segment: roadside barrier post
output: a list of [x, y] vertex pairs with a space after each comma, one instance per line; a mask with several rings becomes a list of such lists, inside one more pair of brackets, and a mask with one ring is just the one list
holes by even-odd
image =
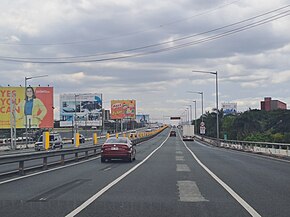
[[119, 136], [118, 132], [117, 134], [116, 132], [116, 138], [120, 137]]
[[79, 142], [80, 138], [79, 140], [80, 136], [80, 134], [79, 133], [75, 133], [74, 143], [75, 147], [77, 147], [78, 148], [80, 144], [80, 140]]
[[93, 144], [95, 145], [99, 144], [98, 143], [97, 133], [94, 133], [93, 136]]
[[108, 132], [106, 135], [107, 140], [109, 137], [110, 139], [110, 134]]
[[47, 150], [49, 149], [49, 139], [50, 137], [49, 132], [43, 132], [43, 141], [44, 149]]
[[123, 133], [123, 137], [126, 137], [126, 133]]

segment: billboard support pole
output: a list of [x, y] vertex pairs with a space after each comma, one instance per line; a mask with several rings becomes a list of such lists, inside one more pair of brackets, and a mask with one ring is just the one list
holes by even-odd
[[[25, 77], [25, 86], [24, 95], [25, 105], [26, 103], [26, 92], [27, 84], [27, 80], [32, 80], [30, 79], [37, 78], [46, 77], [49, 75], [39, 75], [41, 76], [37, 76]], [[28, 145], [27, 134], [28, 134], [27, 129], [27, 115], [25, 111], [25, 110], [24, 108], [25, 121], [25, 125], [26, 141], [26, 149], [28, 149]]]
[[10, 93], [10, 117], [11, 133], [11, 149], [14, 150], [16, 149], [16, 113], [15, 115], [16, 111], [15, 105], [16, 101], [16, 94], [11, 92]]
[[101, 136], [103, 134], [104, 130], [104, 112], [105, 110], [103, 108], [103, 97], [101, 93], [101, 98], [102, 106], [101, 104], [102, 117], [102, 121], [101, 119], [102, 123], [102, 127]]
[[123, 119], [120, 120], [121, 126], [121, 132], [123, 132]]
[[[25, 110], [24, 108], [25, 122], [25, 134], [26, 140], [25, 138], [26, 144], [25, 142], [26, 146], [26, 150], [28, 147], [28, 143], [27, 136], [28, 132], [27, 125], [27, 115], [25, 111]], [[26, 94], [27, 84], [27, 80], [29, 80], [29, 78], [25, 77], [25, 82], [24, 97], [25, 102], [24, 107], [26, 103]]]

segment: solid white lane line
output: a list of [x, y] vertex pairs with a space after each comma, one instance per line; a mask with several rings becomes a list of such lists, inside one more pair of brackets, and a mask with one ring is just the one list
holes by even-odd
[[201, 194], [198, 187], [194, 181], [178, 181], [177, 184], [179, 192], [179, 195], [180, 201], [185, 202], [202, 202], [207, 201]]
[[50, 169], [43, 171], [38, 172], [31, 174], [25, 175], [20, 177], [14, 178], [8, 180], [2, 181], [1, 180], [0, 185], [8, 183], [19, 180], [30, 177], [54, 171], [65, 168], [73, 166], [84, 163], [100, 158], [100, 156], [96, 157], [94, 157], [90, 159], [86, 160], [82, 160], [82, 161], [70, 164], [63, 166], [62, 166], [55, 168]]
[[224, 182], [210, 170], [200, 161], [197, 157], [188, 147], [185, 142], [181, 139], [186, 148], [201, 167], [225, 189], [241, 206], [243, 206], [246, 211], [252, 216], [257, 217], [261, 217], [261, 215], [252, 207], [241, 197], [232, 189]]
[[159, 150], [168, 139], [169, 137], [169, 133], [167, 137], [162, 143], [162, 144], [152, 151], [146, 158], [129, 170], [110, 183], [98, 192], [83, 203], [78, 207], [64, 217], [73, 217], [79, 213], [87, 207], [97, 199], [103, 194], [127, 176], [134, 171], [140, 166], [146, 162], [157, 150]]
[[187, 166], [189, 165], [183, 164], [177, 164], [176, 167], [176, 171], [179, 172], [190, 172], [191, 171], [189, 167]]

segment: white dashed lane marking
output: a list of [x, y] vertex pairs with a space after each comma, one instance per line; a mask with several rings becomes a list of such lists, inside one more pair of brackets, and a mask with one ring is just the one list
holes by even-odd
[[176, 156], [176, 161], [185, 161], [184, 156]]
[[207, 201], [201, 194], [198, 187], [194, 181], [190, 181], [184, 180], [186, 181], [178, 181], [177, 184], [179, 192], [179, 200], [183, 202], [203, 202]]
[[191, 171], [189, 167], [185, 164], [177, 164], [176, 167], [176, 171], [179, 172], [190, 172]]

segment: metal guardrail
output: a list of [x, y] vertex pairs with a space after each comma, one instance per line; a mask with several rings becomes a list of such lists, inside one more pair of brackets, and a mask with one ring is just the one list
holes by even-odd
[[196, 135], [196, 136], [199, 140], [204, 141], [212, 145], [220, 147], [238, 150], [248, 152], [250, 152], [277, 156], [280, 157], [290, 157], [290, 144], [282, 143], [257, 142], [251, 141], [226, 140], [221, 140], [217, 141], [217, 139], [208, 137], [200, 136]]
[[43, 159], [42, 168], [45, 170], [48, 166], [47, 159], [51, 157], [55, 157], [60, 156], [60, 162], [59, 160], [60, 165], [64, 165], [65, 161], [65, 155], [70, 155], [74, 154], [75, 155], [75, 159], [77, 162], [79, 154], [80, 153], [85, 153], [85, 158], [89, 158], [89, 151], [93, 151], [95, 156], [97, 154], [100, 152], [97, 153], [97, 149], [100, 149], [100, 145], [97, 146], [89, 147], [75, 148], [63, 150], [45, 151], [29, 153], [18, 154], [14, 155], [8, 155], [0, 156], [0, 164], [20, 163], [19, 164], [18, 171], [20, 175], [24, 175], [25, 171], [24, 162], [39, 159]]
[[[17, 172], [18, 174], [23, 175], [25, 174], [25, 162], [40, 159], [42, 159], [42, 164], [37, 166], [32, 167], [35, 168], [41, 168], [45, 171], [48, 167], [48, 158], [55, 157], [60, 157], [60, 162], [59, 160], [57, 164], [64, 165], [66, 161], [65, 156], [68, 155], [74, 155], [74, 159], [67, 159], [70, 161], [74, 160], [77, 161], [79, 160], [80, 156], [79, 155], [80, 153], [84, 153], [84, 156], [81, 157], [86, 159], [90, 156], [94, 156], [100, 154], [100, 149], [101, 145], [93, 145], [95, 146], [87, 147], [83, 147], [75, 148], [60, 150], [53, 150], [37, 152], [23, 153], [19, 154], [7, 155], [0, 156], [0, 165], [5, 164], [17, 163], [19, 164]], [[152, 138], [162, 132], [165, 128], [162, 128], [162, 129], [141, 138], [137, 138], [132, 140], [133, 144], [137, 144]], [[14, 171], [12, 172], [7, 172], [3, 175], [11, 175], [17, 173]], [[89, 152], [94, 152], [90, 154], [89, 153]], [[56, 164], [55, 162], [52, 164]]]

